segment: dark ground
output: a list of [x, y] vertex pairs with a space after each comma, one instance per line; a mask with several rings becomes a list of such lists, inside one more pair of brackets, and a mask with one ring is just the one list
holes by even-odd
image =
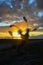
[[[1, 44], [0, 53], [0, 65], [43, 65], [43, 40], [30, 40], [26, 41], [16, 40], [0, 40], [0, 46]], [[4, 47], [4, 45], [5, 45], [5, 46]]]

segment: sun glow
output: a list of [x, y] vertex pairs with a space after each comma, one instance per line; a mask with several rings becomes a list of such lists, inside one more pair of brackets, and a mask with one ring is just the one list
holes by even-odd
[[[35, 36], [43, 35], [43, 31], [30, 31], [29, 34], [30, 37], [34, 36], [37, 37]], [[11, 34], [13, 34], [14, 39], [21, 39], [21, 35], [17, 32], [19, 31], [15, 31]], [[26, 34], [26, 30], [23, 30], [22, 33], [24, 36]]]
[[17, 32], [13, 32], [12, 34], [13, 34], [14, 39], [21, 39], [21, 35]]
[[[6, 33], [0, 32], [0, 39], [3, 39], [5, 38], [8, 39], [6, 38], [11, 39], [22, 39], [20, 33], [19, 35], [18, 31], [14, 31], [13, 33], [12, 31], [12, 37], [7, 31]], [[43, 31], [30, 31], [29, 34], [30, 37], [34, 36], [35, 37], [41, 35], [43, 35]], [[23, 31], [22, 34], [25, 35], [26, 31]]]

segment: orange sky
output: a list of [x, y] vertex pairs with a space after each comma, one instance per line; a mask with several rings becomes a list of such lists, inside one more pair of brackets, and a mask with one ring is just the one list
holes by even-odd
[[[0, 27], [0, 32], [7, 32], [7, 31], [17, 31], [20, 28], [22, 30], [26, 29], [27, 25], [26, 22], [19, 22], [19, 23], [15, 23], [14, 25], [17, 25], [10, 28], [10, 27]], [[32, 26], [33, 24], [32, 22], [30, 23], [28, 22], [28, 26]], [[18, 26], [16, 27], [16, 26]], [[18, 27], [18, 28], [17, 28]]]

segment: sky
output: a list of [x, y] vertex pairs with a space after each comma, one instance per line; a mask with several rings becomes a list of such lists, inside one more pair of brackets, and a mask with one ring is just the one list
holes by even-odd
[[[28, 6], [30, 6], [31, 8], [39, 7], [39, 9], [43, 9], [43, 7], [42, 8], [40, 8], [40, 6], [43, 6], [40, 4], [40, 6], [37, 5], [37, 3], [42, 3], [42, 0], [28, 0]], [[3, 5], [4, 2], [7, 6], [10, 7], [11, 9], [14, 8], [12, 0], [0, 0], [0, 6]], [[41, 17], [43, 16], [43, 10], [41, 10], [37, 12], [36, 10], [33, 14], [35, 13], [36, 16]], [[9, 25], [6, 23], [5, 22], [0, 23], [0, 27], [2, 25], [3, 26]], [[21, 5], [21, 8], [23, 8], [23, 5]], [[14, 2], [17, 1], [17, 0], [14, 0]], [[14, 4], [15, 5], [15, 3]], [[19, 1], [19, 0], [18, 0]], [[17, 4], [16, 4], [17, 5]]]
[[[29, 0], [29, 5], [32, 7], [38, 6], [37, 3], [38, 0], [37, 1], [35, 0]], [[39, 12], [35, 12], [38, 17], [42, 17], [43, 15], [43, 11], [37, 11]], [[42, 0], [39, 0], [40, 3]], [[43, 5], [39, 5], [41, 6]], [[39, 7], [39, 9], [40, 9], [40, 8]], [[43, 7], [42, 7], [42, 8], [43, 8]]]
[[13, 0], [0, 0], [0, 5], [3, 5], [3, 3], [7, 3], [5, 4], [7, 5], [11, 8], [13, 8], [13, 6], [11, 2]]

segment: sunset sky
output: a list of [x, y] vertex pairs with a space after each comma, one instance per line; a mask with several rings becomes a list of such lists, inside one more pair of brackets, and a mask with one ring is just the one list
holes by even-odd
[[[43, 25], [43, 2], [42, 4], [43, 0], [0, 0], [0, 32], [8, 32], [9, 30], [14, 31], [19, 29], [16, 27], [17, 26], [20, 28], [20, 29], [24, 30], [27, 26], [26, 22], [23, 20], [23, 16], [25, 16], [28, 22], [28, 26], [31, 27], [33, 26], [34, 28], [34, 24], [38, 24], [38, 27], [40, 23], [42, 25], [39, 27], [43, 27], [42, 23]], [[8, 27], [13, 24], [13, 25], [17, 25], [16, 26], [14, 26], [11, 28]]]

